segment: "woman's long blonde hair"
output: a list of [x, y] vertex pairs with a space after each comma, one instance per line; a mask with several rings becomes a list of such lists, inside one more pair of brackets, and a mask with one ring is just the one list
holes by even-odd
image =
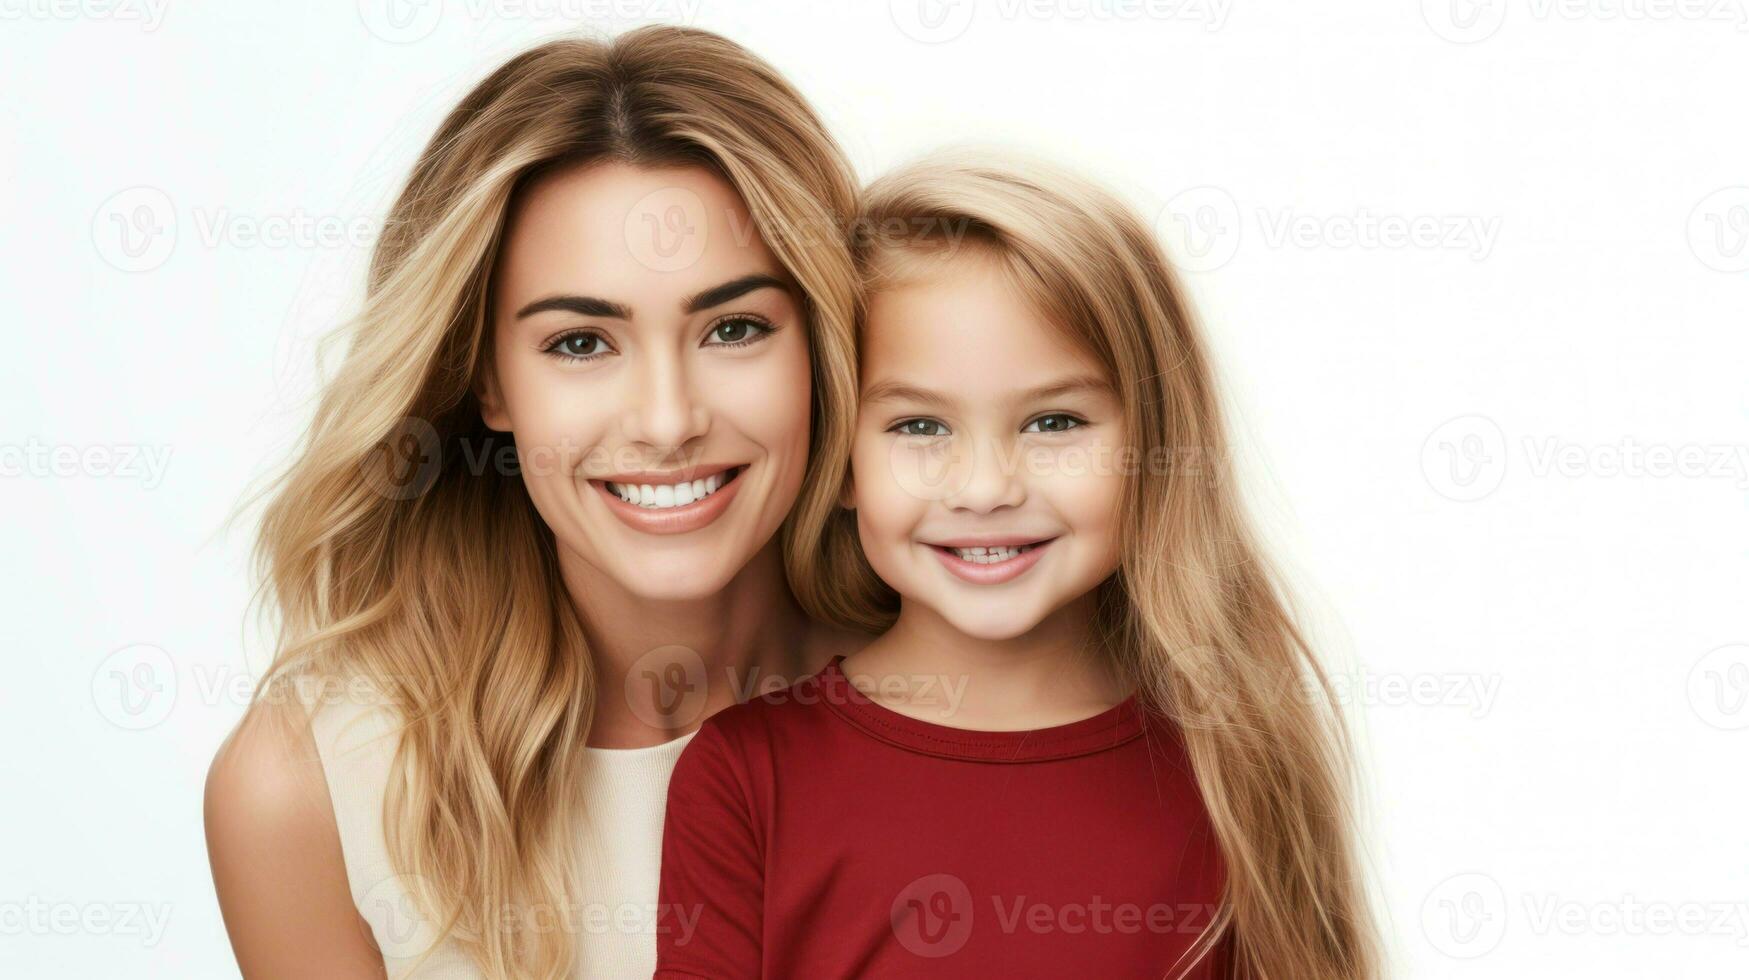
[[[1098, 632], [1147, 701], [1179, 724], [1228, 869], [1221, 911], [1193, 954], [1205, 953], [1231, 929], [1236, 973], [1257, 980], [1354, 980], [1378, 975], [1378, 954], [1357, 857], [1352, 752], [1327, 679], [1297, 628], [1224, 474], [1228, 445], [1206, 345], [1165, 255], [1148, 228], [1108, 192], [1044, 163], [1010, 163], [960, 151], [914, 164], [868, 187], [856, 227], [868, 233], [853, 246], [868, 294], [890, 286], [957, 247], [982, 249], [995, 256], [1014, 288], [1102, 363], [1126, 407], [1127, 443], [1136, 466], [1123, 500], [1121, 569], [1101, 587]], [[821, 619], [873, 632], [892, 624], [898, 597], [876, 577], [860, 551], [852, 514], [842, 511], [824, 518], [812, 513], [797, 529], [796, 555], [811, 561], [792, 580], [802, 606]]]
[[363, 310], [343, 334], [347, 349], [287, 470], [271, 486], [256, 545], [263, 605], [276, 615], [279, 638], [272, 667], [257, 692], [292, 677], [362, 677], [399, 712], [404, 723], [385, 802], [384, 829], [392, 860], [425, 917], [464, 949], [488, 976], [560, 977], [574, 969], [577, 941], [571, 928], [516, 931], [503, 926], [505, 911], [534, 909], [547, 917], [575, 908], [575, 842], [586, 742], [597, 691], [582, 621], [558, 574], [554, 542], [516, 473], [481, 465], [511, 440], [484, 427], [474, 393], [490, 352], [490, 276], [513, 198], [526, 181], [553, 168], [610, 160], [651, 167], [703, 166], [736, 187], [764, 240], [804, 292], [813, 365], [814, 407], [809, 475], [794, 515], [816, 522], [832, 511], [852, 426], [855, 273], [843, 234], [854, 214], [857, 183], [842, 153], [803, 98], [772, 68], [736, 44], [706, 31], [662, 26], [635, 30], [612, 41], [563, 38], [514, 56], [468, 93], [433, 135], [393, 207], [372, 259]]

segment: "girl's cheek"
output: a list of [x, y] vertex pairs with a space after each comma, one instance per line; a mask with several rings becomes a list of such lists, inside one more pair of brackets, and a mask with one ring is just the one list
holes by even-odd
[[895, 478], [886, 445], [893, 437], [885, 433], [871, 433], [866, 435], [859, 434], [854, 445], [851, 462], [853, 489], [850, 502], [857, 510], [859, 532], [864, 540], [864, 547], [872, 562], [906, 538], [917, 523], [926, 504], [904, 490]]
[[867, 433], [860, 426], [853, 442], [850, 466], [852, 490], [844, 502], [860, 511], [866, 510], [875, 511], [881, 509], [884, 494], [890, 491], [885, 485], [889, 476], [879, 464], [879, 434]]
[[1048, 496], [1054, 509], [1084, 543], [1090, 546], [1101, 563], [1115, 569], [1121, 549], [1117, 535], [1122, 494], [1129, 476], [1124, 470], [1124, 463], [1115, 445], [1106, 441], [1090, 440], [1060, 448], [1052, 455], [1035, 487]]

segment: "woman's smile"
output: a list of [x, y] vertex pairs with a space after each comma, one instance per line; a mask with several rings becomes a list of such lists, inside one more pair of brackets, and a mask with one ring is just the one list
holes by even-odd
[[651, 534], [680, 534], [700, 529], [713, 523], [726, 511], [741, 485], [740, 477], [748, 468], [747, 463], [724, 467], [714, 467], [706, 476], [682, 479], [696, 471], [672, 471], [666, 474], [649, 472], [615, 474], [613, 479], [592, 479], [588, 482], [599, 491], [612, 513], [631, 529]]

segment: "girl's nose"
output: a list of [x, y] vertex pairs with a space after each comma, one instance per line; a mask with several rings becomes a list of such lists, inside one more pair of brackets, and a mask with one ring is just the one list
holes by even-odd
[[1026, 501], [1025, 478], [999, 444], [992, 441], [978, 443], [975, 452], [960, 460], [960, 465], [968, 468], [955, 482], [960, 488], [943, 498], [943, 502], [951, 508], [983, 513], [1006, 507], [1017, 507]]

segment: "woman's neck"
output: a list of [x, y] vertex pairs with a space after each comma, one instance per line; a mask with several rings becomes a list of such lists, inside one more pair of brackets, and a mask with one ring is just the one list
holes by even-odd
[[1115, 671], [1107, 653], [1093, 642], [1093, 612], [1096, 599], [1091, 593], [1052, 613], [1027, 633], [1006, 639], [984, 639], [967, 635], [922, 602], [902, 601], [900, 615], [891, 630], [844, 662], [844, 673], [877, 702], [899, 713], [951, 727], [978, 730], [1028, 730], [1072, 722], [1102, 712], [1121, 702], [1130, 693]]
[[713, 712], [819, 670], [835, 651], [839, 637], [813, 623], [797, 605], [784, 577], [779, 543], [773, 540], [716, 595], [694, 600], [654, 600], [632, 594], [617, 582], [561, 549], [560, 564], [566, 586], [583, 620], [596, 675], [596, 703], [588, 742], [593, 747], [630, 748], [659, 744], [693, 731]]

